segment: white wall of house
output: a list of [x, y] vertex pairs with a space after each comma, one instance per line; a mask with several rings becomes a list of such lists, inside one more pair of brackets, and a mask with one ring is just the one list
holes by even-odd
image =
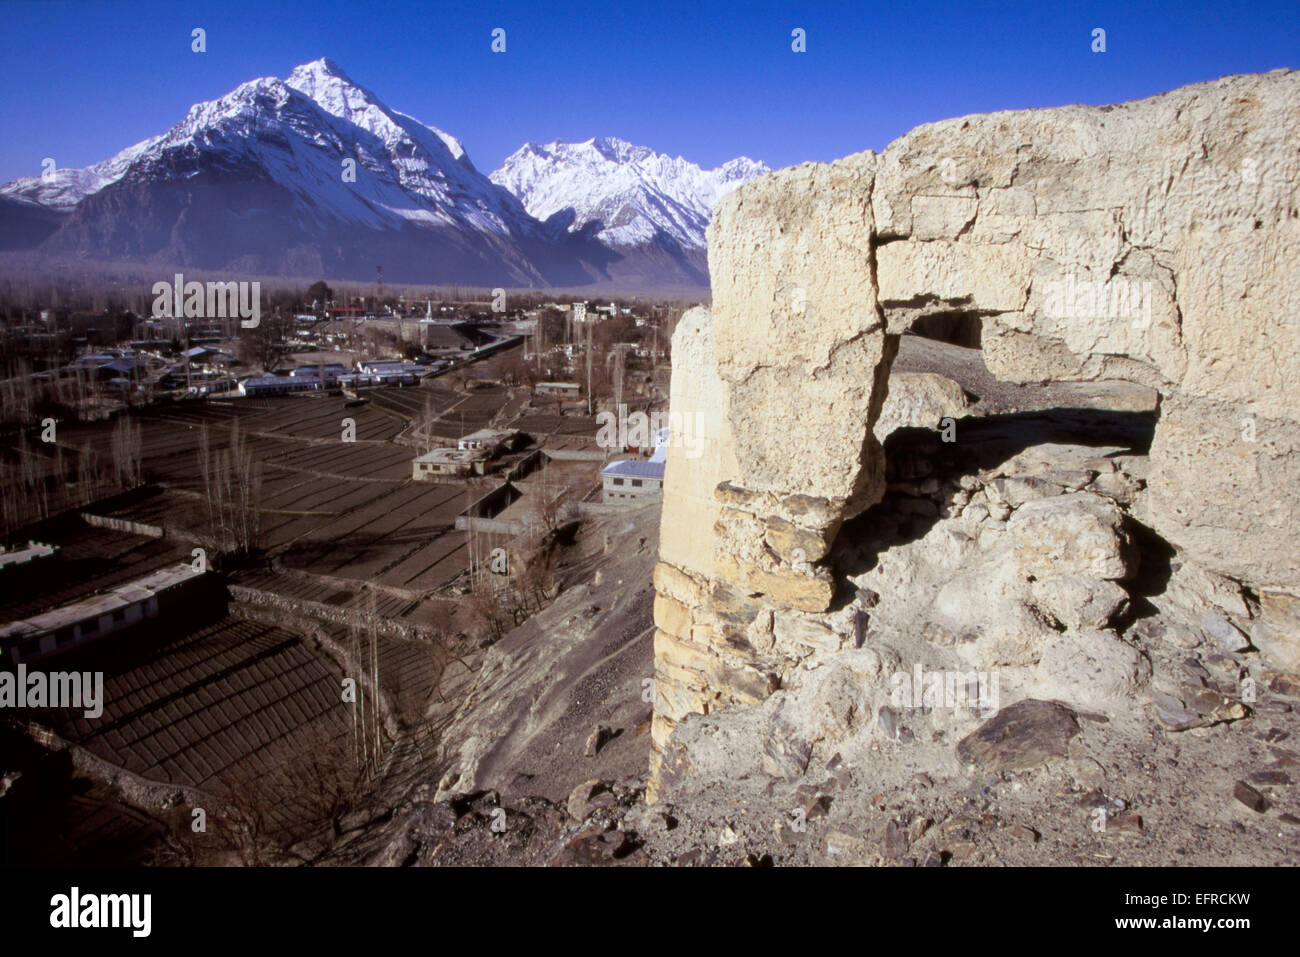
[[602, 475], [602, 503], [615, 503], [662, 494], [663, 480], [657, 478]]

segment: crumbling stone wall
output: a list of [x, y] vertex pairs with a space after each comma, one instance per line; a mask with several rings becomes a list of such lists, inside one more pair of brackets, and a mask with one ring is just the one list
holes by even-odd
[[952, 315], [981, 319], [984, 359], [995, 376], [1010, 381], [1125, 379], [1155, 388], [1163, 398], [1141, 518], [1185, 554], [1283, 604], [1299, 593], [1300, 451], [1300, 72], [1283, 70], [1201, 84], [1120, 106], [1008, 112], [960, 118], [919, 127], [886, 149], [783, 170], [754, 180], [722, 201], [708, 233], [713, 305], [687, 313], [675, 334], [671, 408], [703, 431], [694, 458], [680, 442], [669, 449], [656, 587], [654, 765], [678, 720], [688, 714], [762, 701], [809, 655], [832, 653], [857, 641], [852, 605], [830, 612], [838, 583], [829, 552], [842, 523], [882, 498], [884, 452], [874, 433], [899, 335], [919, 320]]

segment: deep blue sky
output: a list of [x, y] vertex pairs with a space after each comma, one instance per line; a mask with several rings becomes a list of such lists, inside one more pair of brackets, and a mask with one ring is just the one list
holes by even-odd
[[[256, 76], [286, 76], [294, 65], [327, 55], [391, 106], [460, 137], [478, 168], [488, 173], [523, 142], [614, 135], [711, 166], [743, 153], [778, 167], [810, 159], [825, 160], [886, 144], [919, 123], [972, 112], [1133, 99], [1227, 74], [1300, 66], [1300, 3], [1291, 2], [983, 3], [973, 0], [820, 3], [716, 2], [416, 2], [368, 3], [364, 0], [232, 0], [220, 2], [94, 0], [0, 1], [0, 65], [5, 89], [0, 99], [0, 182], [40, 172], [41, 158], [51, 156], [60, 167], [84, 166], [172, 126], [197, 101], [214, 98]], [[192, 54], [190, 32], [196, 26], [207, 30], [207, 53]], [[795, 26], [807, 30], [807, 53], [792, 53], [790, 33]], [[490, 31], [507, 29], [507, 53], [490, 53]], [[1107, 30], [1107, 53], [1090, 52], [1092, 28]]]

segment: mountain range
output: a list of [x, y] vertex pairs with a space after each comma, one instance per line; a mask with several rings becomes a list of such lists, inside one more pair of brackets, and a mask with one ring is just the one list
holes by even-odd
[[708, 286], [704, 231], [720, 196], [769, 168], [743, 156], [713, 170], [614, 138], [523, 146], [489, 177], [478, 170], [457, 138], [389, 107], [326, 57], [295, 68], [286, 79], [256, 78], [218, 99], [198, 104], [173, 128], [84, 169], [61, 169], [0, 185], [0, 249], [31, 251], [54, 262], [129, 262], [264, 275], [370, 280], [379, 264], [390, 281], [538, 287], [606, 285], [631, 291]]

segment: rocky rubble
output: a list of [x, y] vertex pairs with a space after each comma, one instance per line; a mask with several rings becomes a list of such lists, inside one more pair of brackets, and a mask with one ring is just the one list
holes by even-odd
[[[1288, 743], [1300, 732], [1296, 678], [1279, 660], [1262, 655], [1250, 636], [1273, 633], [1252, 590], [1181, 556], [1131, 516], [1148, 491], [1150, 415], [1051, 408], [959, 420], [957, 443], [946, 444], [931, 429], [901, 429], [886, 441], [885, 491], [879, 504], [843, 525], [829, 556], [846, 577], [841, 605], [820, 614], [800, 613], [795, 633], [819, 631], [834, 640], [786, 645], [784, 656], [760, 658], [779, 688], [758, 705], [683, 717], [667, 741], [653, 798], [700, 840], [717, 845], [714, 861], [742, 863], [708, 833], [724, 824], [743, 833], [739, 848], [779, 863], [1214, 863], [1283, 863], [1300, 855], [1300, 798], [1292, 790]], [[1267, 806], [1254, 821], [1237, 811], [1260, 802], [1241, 800], [1237, 780], [1259, 790]], [[815, 822], [802, 809], [809, 793], [830, 804]], [[935, 674], [946, 682], [928, 701]]]

